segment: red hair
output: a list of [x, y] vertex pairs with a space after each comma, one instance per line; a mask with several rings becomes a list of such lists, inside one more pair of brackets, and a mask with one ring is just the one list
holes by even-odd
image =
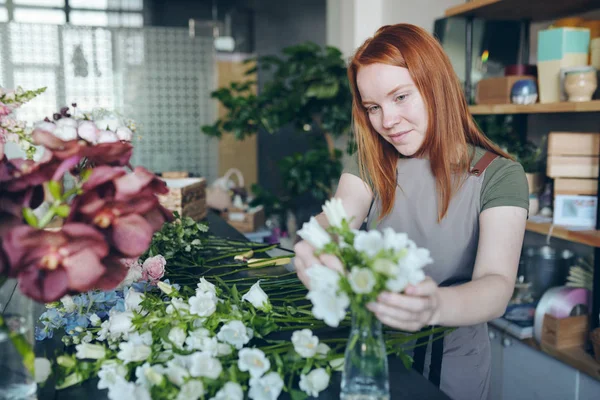
[[423, 143], [414, 156], [429, 155], [432, 172], [437, 182], [438, 198], [438, 220], [444, 219], [452, 197], [466, 175], [455, 172], [468, 172], [472, 161], [468, 151], [468, 144], [486, 149], [503, 157], [513, 159], [491, 141], [479, 130], [470, 113], [461, 85], [448, 57], [437, 40], [423, 29], [410, 24], [384, 25], [357, 50], [348, 67], [348, 75], [353, 97], [352, 113], [359, 158], [360, 172], [363, 179], [368, 176], [375, 194], [381, 201], [380, 220], [392, 211], [395, 197], [397, 161], [401, 154], [374, 130], [363, 106], [357, 83], [357, 73], [362, 66], [378, 63], [407, 68], [427, 107], [428, 125]]

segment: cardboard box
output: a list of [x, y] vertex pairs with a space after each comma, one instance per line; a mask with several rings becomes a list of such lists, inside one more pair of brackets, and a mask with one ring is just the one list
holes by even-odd
[[169, 193], [158, 196], [161, 204], [166, 208], [174, 212], [176, 211], [183, 217], [189, 217], [197, 221], [205, 218], [207, 213], [206, 200], [206, 182], [205, 178], [163, 179], [169, 189]]
[[597, 194], [598, 183], [597, 179], [588, 179], [566, 178], [558, 178], [554, 180], [554, 195], [581, 195], [596, 196]]
[[600, 133], [583, 133], [561, 132], [551, 132], [548, 136], [548, 155], [567, 156], [600, 156]]
[[242, 233], [254, 232], [265, 224], [265, 213], [263, 207], [259, 206], [249, 211], [235, 208], [231, 208], [224, 212], [223, 218], [232, 226]]
[[553, 178], [596, 178], [598, 174], [599, 157], [583, 156], [561, 156], [549, 155], [547, 159], [547, 165], [546, 176]]
[[476, 96], [476, 104], [511, 104], [511, 90], [514, 83], [520, 80], [531, 80], [535, 81], [535, 77], [522, 75], [522, 76], [513, 75], [511, 76], [488, 78], [480, 80], [477, 85]]

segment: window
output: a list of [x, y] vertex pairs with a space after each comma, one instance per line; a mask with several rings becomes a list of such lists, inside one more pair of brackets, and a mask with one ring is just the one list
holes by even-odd
[[36, 6], [43, 7], [59, 7], [64, 8], [65, 4], [65, 0], [13, 0], [13, 4], [17, 6], [22, 5]]
[[64, 11], [55, 9], [35, 8], [20, 8], [16, 7], [14, 11], [14, 21], [24, 23], [56, 24], [66, 24], [66, 16]]
[[137, 13], [123, 13], [99, 11], [72, 11], [70, 14], [70, 23], [74, 25], [101, 26], [114, 26], [137, 27], [143, 26], [143, 18], [141, 14]]

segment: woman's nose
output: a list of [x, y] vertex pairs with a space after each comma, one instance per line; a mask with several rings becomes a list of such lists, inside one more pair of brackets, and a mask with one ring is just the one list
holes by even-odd
[[397, 111], [395, 112], [391, 110], [384, 110], [383, 113], [383, 127], [386, 129], [391, 129], [401, 121], [401, 117], [399, 113]]

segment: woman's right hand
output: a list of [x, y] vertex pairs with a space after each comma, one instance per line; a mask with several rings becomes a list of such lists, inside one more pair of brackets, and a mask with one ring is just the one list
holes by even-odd
[[343, 266], [340, 260], [335, 256], [328, 254], [324, 254], [318, 257], [314, 255], [315, 249], [307, 240], [302, 240], [295, 245], [294, 248], [295, 255], [293, 263], [297, 274], [299, 278], [308, 289], [310, 289], [310, 279], [307, 273], [308, 269], [315, 264], [320, 264], [328, 267], [340, 272], [343, 272]]

